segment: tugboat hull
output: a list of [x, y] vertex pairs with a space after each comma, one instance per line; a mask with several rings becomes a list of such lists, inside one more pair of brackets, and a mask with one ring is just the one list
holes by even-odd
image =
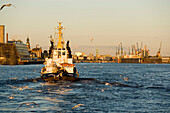
[[61, 76], [55, 77], [49, 76], [47, 77], [42, 77], [40, 78], [46, 81], [78, 81], [79, 79], [80, 78], [68, 76], [59, 77]]
[[78, 79], [78, 74], [74, 73], [43, 73], [45, 74], [41, 74], [41, 78], [45, 80], [46, 81], [77, 81]]

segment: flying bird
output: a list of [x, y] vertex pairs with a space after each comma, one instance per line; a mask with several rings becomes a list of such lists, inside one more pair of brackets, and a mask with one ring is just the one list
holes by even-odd
[[23, 103], [16, 109], [18, 110], [22, 105], [26, 104], [28, 106], [32, 105], [31, 108], [35, 106], [39, 106], [40, 107], [39, 105], [34, 102], [29, 102], [31, 103]]
[[16, 8], [14, 5], [10, 4], [4, 4], [6, 5], [2, 5], [0, 9], [1, 10], [6, 6], [10, 7], [11, 6], [15, 7]]
[[122, 78], [126, 81], [130, 78], [128, 77], [127, 77]]
[[77, 104], [77, 105], [72, 108], [72, 109], [77, 108], [85, 104]]
[[105, 83], [105, 85], [112, 85], [109, 83]]
[[10, 100], [13, 99], [15, 94], [11, 95], [13, 96], [8, 96]]
[[105, 89], [109, 89], [108, 88], [105, 88], [101, 90], [104, 91]]

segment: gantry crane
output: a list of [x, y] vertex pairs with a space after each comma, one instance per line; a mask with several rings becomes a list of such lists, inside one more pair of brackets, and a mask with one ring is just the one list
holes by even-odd
[[159, 50], [157, 52], [157, 57], [161, 57], [160, 53], [161, 51], [162, 45], [162, 41], [161, 41]]

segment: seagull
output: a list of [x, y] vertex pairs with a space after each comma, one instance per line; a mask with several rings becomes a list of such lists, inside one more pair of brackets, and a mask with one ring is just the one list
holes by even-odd
[[122, 78], [126, 81], [130, 78], [128, 77], [127, 77]]
[[10, 7], [11, 6], [15, 7], [16, 8], [14, 5], [10, 4], [4, 4], [6, 5], [2, 5], [0, 9], [1, 10], [6, 6]]
[[105, 85], [112, 85], [109, 83], [105, 83]]
[[39, 92], [43, 92], [40, 90], [38, 90], [37, 93]]
[[41, 107], [39, 105], [34, 102], [29, 102], [31, 103], [23, 103], [16, 109], [18, 110], [22, 105], [27, 104], [25, 105], [30, 106], [32, 104], [34, 104], [34, 106], [32, 105], [31, 107], [37, 106]]
[[15, 80], [19, 78], [18, 77], [14, 78], [11, 79]]
[[108, 88], [105, 88], [101, 90], [104, 91], [105, 89], [109, 89]]
[[40, 83], [40, 85], [44, 86], [45, 84], [44, 83]]
[[13, 99], [15, 94], [14, 94], [10, 96], [8, 96], [10, 100]]
[[21, 91], [23, 91], [23, 88], [21, 87], [18, 89]]
[[83, 104], [78, 104], [72, 108], [72, 109], [82, 106], [80, 105], [85, 105]]
[[19, 88], [17, 86], [7, 85], [5, 85], [11, 87], [12, 89]]
[[36, 79], [32, 79], [34, 80], [32, 81], [36, 83], [38, 81]]

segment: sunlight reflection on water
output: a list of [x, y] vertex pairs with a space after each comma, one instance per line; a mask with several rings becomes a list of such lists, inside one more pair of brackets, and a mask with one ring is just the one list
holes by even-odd
[[[41, 81], [29, 81], [29, 79], [40, 77], [40, 70], [44, 65], [40, 65], [6, 66], [1, 66], [0, 71], [0, 99], [0, 112], [18, 112], [16, 111], [24, 112], [64, 112], [170, 112], [169, 104], [170, 106], [170, 81], [170, 65], [156, 64], [158, 65], [150, 64], [124, 64], [102, 63], [98, 64], [92, 63], [81, 63], [76, 65], [78, 70], [80, 74], [80, 78], [95, 78], [93, 79], [82, 79], [76, 82], [64, 81], [55, 82], [53, 83]], [[32, 107], [25, 105], [21, 106], [17, 111], [17, 109], [21, 104], [28, 102], [35, 102], [40, 106], [32, 106]], [[12, 78], [19, 78], [17, 79], [10, 79]], [[27, 77], [27, 79], [24, 78]]]

